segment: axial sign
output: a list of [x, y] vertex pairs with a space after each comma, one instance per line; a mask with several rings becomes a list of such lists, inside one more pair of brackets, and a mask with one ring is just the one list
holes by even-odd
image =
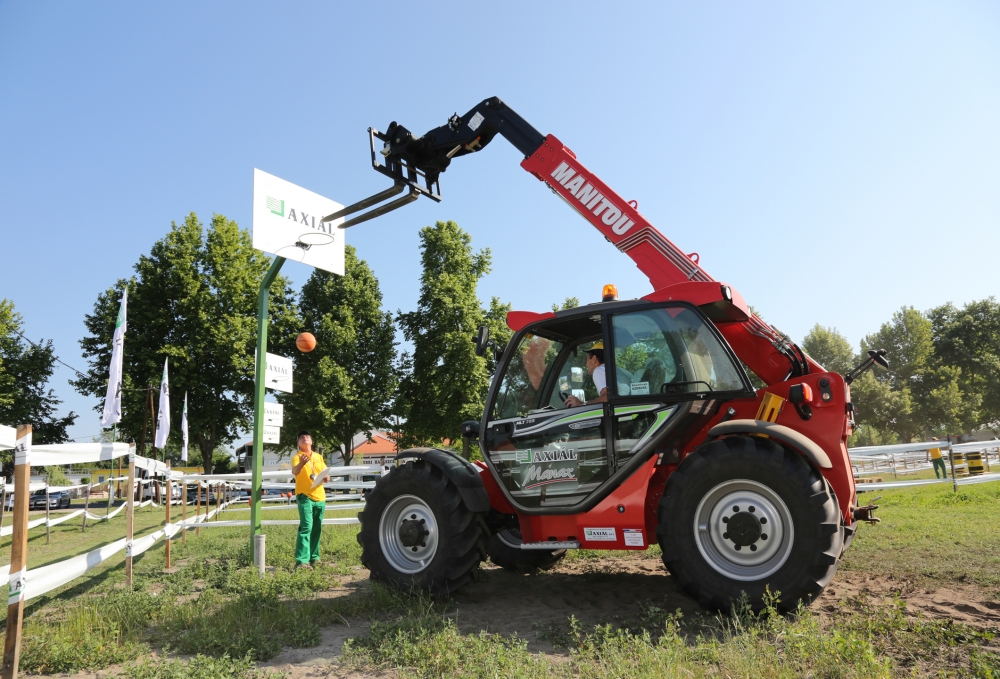
[[268, 402], [264, 402], [264, 422], [266, 426], [270, 426], [279, 427], [283, 426], [283, 405], [278, 403]]
[[291, 359], [269, 353], [266, 353], [265, 387], [271, 389], [288, 393], [293, 393], [293, 367]]
[[332, 200], [255, 168], [254, 176], [252, 222], [253, 248], [340, 275], [344, 275], [345, 232], [339, 227], [343, 219], [327, 223], [322, 222], [323, 217], [341, 209], [342, 205]]

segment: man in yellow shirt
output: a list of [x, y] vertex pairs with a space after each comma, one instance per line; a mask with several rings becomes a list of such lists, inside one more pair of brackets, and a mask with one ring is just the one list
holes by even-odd
[[[935, 474], [936, 478], [947, 478], [947, 470], [940, 448], [936, 447], [928, 450], [929, 454]], [[932, 441], [938, 441], [938, 437], [932, 437]]]
[[[320, 557], [320, 541], [325, 510], [325, 488], [321, 485], [312, 490], [314, 480], [327, 468], [321, 455], [312, 451], [312, 440], [308, 431], [303, 430], [298, 433], [298, 452], [292, 459], [292, 472], [295, 478], [295, 490], [300, 521], [296, 542], [295, 556], [298, 567], [310, 568], [318, 562]], [[330, 480], [328, 475], [323, 477], [324, 482]]]

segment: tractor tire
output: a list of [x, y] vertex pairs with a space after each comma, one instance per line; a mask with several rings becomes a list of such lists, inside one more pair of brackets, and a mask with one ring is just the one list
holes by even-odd
[[483, 516], [467, 509], [455, 485], [434, 465], [419, 459], [398, 467], [379, 479], [366, 498], [366, 508], [358, 515], [361, 525], [357, 539], [362, 548], [361, 563], [369, 569], [371, 580], [403, 590], [421, 589], [435, 595], [449, 595], [470, 581], [480, 562], [487, 557], [486, 540], [488, 533]]
[[504, 529], [493, 533], [490, 538], [488, 546], [488, 553], [491, 561], [498, 566], [510, 571], [523, 572], [534, 570], [546, 570], [552, 567], [566, 555], [566, 550], [524, 550], [520, 548], [522, 541], [522, 536], [519, 529]]
[[802, 456], [766, 438], [745, 436], [733, 436], [707, 443], [685, 459], [668, 480], [659, 505], [657, 534], [665, 565], [683, 590], [708, 609], [727, 610], [745, 593], [753, 610], [763, 609], [767, 592], [781, 595], [776, 605], [781, 611], [793, 610], [801, 600], [808, 604], [823, 590], [836, 573], [844, 539], [838, 503], [825, 479]]

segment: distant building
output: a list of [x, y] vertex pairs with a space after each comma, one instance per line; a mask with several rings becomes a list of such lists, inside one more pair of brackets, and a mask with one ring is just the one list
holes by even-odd
[[373, 464], [382, 465], [391, 464], [398, 452], [398, 446], [393, 433], [377, 430], [372, 432], [372, 441], [369, 441], [364, 433], [357, 434], [354, 439], [354, 458], [352, 464]]

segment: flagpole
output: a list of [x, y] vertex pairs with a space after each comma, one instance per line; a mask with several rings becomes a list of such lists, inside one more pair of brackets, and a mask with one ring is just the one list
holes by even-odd
[[264, 416], [263, 412], [266, 380], [266, 353], [270, 288], [285, 261], [284, 257], [276, 256], [272, 262], [260, 285], [258, 301], [258, 335], [257, 339], [254, 396], [254, 404], [252, 476], [250, 525], [251, 529], [250, 540], [251, 556], [254, 549], [254, 536], [261, 533], [261, 496]]

